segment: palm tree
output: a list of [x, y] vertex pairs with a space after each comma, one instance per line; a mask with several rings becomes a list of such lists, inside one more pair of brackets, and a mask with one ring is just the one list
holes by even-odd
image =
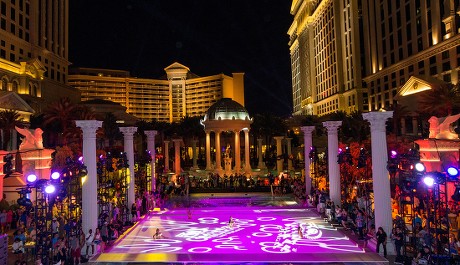
[[22, 127], [25, 125], [25, 124], [17, 111], [13, 110], [4, 110], [0, 111], [0, 128], [2, 129], [4, 136], [1, 148], [2, 147], [3, 150], [10, 150], [14, 148], [11, 144], [10, 142], [12, 134], [15, 128], [15, 126]]
[[67, 144], [67, 140], [64, 136], [68, 130], [73, 124], [76, 117], [77, 110], [77, 106], [71, 102], [69, 98], [60, 98], [58, 101], [51, 104], [48, 107], [44, 112], [44, 124], [45, 126], [49, 125], [56, 126], [56, 131], [54, 132], [58, 134], [58, 143]]
[[422, 113], [442, 117], [450, 115], [460, 110], [460, 89], [459, 84], [455, 85], [450, 84], [446, 84], [435, 87], [422, 93], [419, 103], [419, 107]]
[[103, 132], [104, 138], [108, 141], [108, 145], [111, 147], [113, 146], [116, 140], [119, 140], [123, 138], [123, 136], [119, 129], [116, 116], [112, 113], [107, 113], [104, 118], [102, 125]]

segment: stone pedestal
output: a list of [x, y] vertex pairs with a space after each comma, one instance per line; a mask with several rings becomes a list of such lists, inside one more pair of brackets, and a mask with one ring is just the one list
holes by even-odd
[[181, 167], [180, 158], [181, 156], [180, 149], [182, 141], [182, 139], [175, 139], [173, 140], [174, 146], [174, 162], [174, 171], [177, 176], [179, 176], [181, 172]]
[[225, 167], [224, 168], [224, 173], [227, 175], [231, 175], [232, 173], [232, 158], [226, 157], [228, 158], [224, 158], [224, 163]]

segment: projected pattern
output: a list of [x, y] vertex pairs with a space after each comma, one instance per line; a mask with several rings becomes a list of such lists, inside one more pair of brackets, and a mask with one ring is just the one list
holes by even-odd
[[[162, 261], [167, 262], [194, 260], [195, 262], [212, 260], [234, 262], [251, 260], [254, 261], [272, 261], [276, 260], [285, 261], [309, 258], [322, 254], [322, 259], [332, 258], [331, 254], [336, 255], [342, 255], [340, 259], [347, 259], [347, 254], [361, 254], [366, 252], [356, 244], [308, 209], [254, 208], [247, 208], [227, 207], [221, 208], [193, 209], [190, 220], [187, 209], [166, 211], [153, 214], [138, 224], [106, 254], [100, 255], [96, 261], [101, 262], [113, 261], [115, 257], [130, 260]], [[159, 239], [153, 239], [153, 234], [157, 227], [162, 232], [163, 238]], [[229, 224], [230, 216], [234, 219], [233, 225]]]

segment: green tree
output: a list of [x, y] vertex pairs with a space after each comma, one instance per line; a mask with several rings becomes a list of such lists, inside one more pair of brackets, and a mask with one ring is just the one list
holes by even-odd
[[3, 139], [2, 146], [1, 146], [3, 150], [11, 150], [15, 148], [16, 147], [11, 146], [10, 140], [11, 142], [12, 133], [15, 133], [15, 126], [22, 127], [24, 127], [25, 123], [18, 112], [14, 110], [3, 110], [1, 111], [0, 112], [0, 127], [4, 133], [4, 137]]

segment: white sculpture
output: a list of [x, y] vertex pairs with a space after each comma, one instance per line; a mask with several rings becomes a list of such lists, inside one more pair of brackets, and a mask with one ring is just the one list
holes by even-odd
[[22, 138], [22, 141], [19, 147], [19, 150], [28, 150], [43, 149], [43, 140], [42, 136], [43, 132], [42, 129], [38, 128], [34, 130], [26, 129], [19, 128], [15, 126], [16, 131], [21, 134], [25, 138]]
[[458, 139], [458, 134], [454, 132], [452, 127], [451, 124], [455, 122], [460, 118], [460, 114], [458, 114], [454, 115], [440, 118], [433, 116], [427, 121], [430, 123], [429, 132], [429, 138], [444, 139]]

